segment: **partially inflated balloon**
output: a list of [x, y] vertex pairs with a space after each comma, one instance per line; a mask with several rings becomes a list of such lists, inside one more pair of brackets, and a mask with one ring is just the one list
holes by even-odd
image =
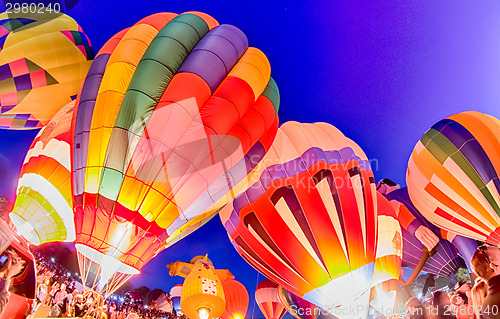
[[244, 319], [248, 308], [249, 300], [249, 295], [244, 285], [236, 280], [227, 280], [222, 283], [226, 300], [226, 310], [221, 317], [223, 319]]
[[392, 205], [383, 195], [377, 192], [378, 218], [378, 230], [377, 249], [373, 282], [374, 287], [371, 288], [370, 301], [370, 305], [376, 309], [381, 309], [382, 307], [388, 311], [394, 311], [396, 303], [396, 296], [397, 290], [400, 286], [399, 280], [402, 273], [402, 267], [403, 241], [401, 229], [396, 213]]
[[376, 192], [373, 174], [367, 157], [359, 147], [334, 127], [326, 123], [306, 124], [287, 122], [281, 126], [271, 149], [256, 169], [248, 191], [239, 195], [220, 212], [221, 219], [238, 253], [256, 269], [282, 286], [287, 290], [325, 309], [351, 302], [371, 288], [375, 257], [377, 232], [376, 207]]
[[62, 14], [49, 12], [35, 8], [36, 13], [6, 13], [0, 14], [0, 128], [23, 129], [32, 129], [39, 128], [46, 124], [58, 110], [75, 98], [89, 68], [94, 55], [89, 39], [78, 24], [69, 16]]
[[283, 287], [279, 286], [278, 289], [278, 297], [280, 301], [287, 311], [291, 314], [298, 319], [316, 319], [316, 318], [321, 310], [319, 307], [301, 298], [285, 290]]
[[389, 201], [381, 194], [377, 192], [378, 218], [378, 230], [377, 249], [375, 263], [375, 268], [373, 278], [373, 285], [379, 284], [388, 280], [394, 279], [398, 280], [402, 272], [402, 268], [403, 240], [400, 226], [397, 215]]
[[248, 174], [266, 153], [277, 132], [279, 96], [276, 84], [270, 77], [270, 63], [260, 50], [248, 46], [247, 37], [237, 28], [230, 25], [220, 25], [211, 17], [202, 13], [160, 13], [145, 18], [129, 28], [118, 33], [106, 43], [94, 60], [78, 98], [74, 121], [73, 160], [73, 185], [75, 210], [76, 246], [81, 258], [94, 263], [107, 265], [100, 280], [101, 287], [113, 273], [131, 274], [138, 273], [141, 267], [162, 250], [201, 225], [239, 191], [239, 185], [244, 184]]
[[461, 267], [465, 266], [463, 259], [459, 257], [451, 243], [445, 240], [440, 237], [440, 230], [424, 218], [415, 207], [409, 197], [407, 187], [390, 192], [386, 196], [397, 210], [399, 220], [402, 227], [403, 243], [403, 267], [415, 268], [421, 257], [424, 246], [421, 242], [415, 235], [416, 230], [422, 226], [429, 228], [439, 238], [439, 242], [435, 248], [435, 253], [427, 259], [422, 271], [429, 273], [446, 277], [453, 275]]
[[23, 164], [18, 182], [17, 197], [10, 216], [19, 233], [33, 244], [37, 245], [48, 242], [59, 241], [75, 241], [75, 233], [71, 190], [70, 136], [70, 131], [72, 114], [75, 103], [72, 101], [55, 114], [48, 124], [38, 133], [28, 151]]
[[180, 303], [181, 296], [182, 290], [182, 284], [178, 284], [178, 285], [173, 286], [170, 291], [170, 296], [172, 303], [173, 308], [176, 312], [176, 313], [179, 317], [182, 313]]
[[465, 112], [453, 115], [437, 123], [425, 133], [413, 150], [408, 164], [407, 177], [408, 192], [412, 201], [420, 212], [431, 222], [448, 231], [454, 232], [467, 237], [497, 245], [500, 245], [500, 180], [497, 175], [500, 170], [500, 121], [492, 116], [476, 112]]
[[280, 319], [286, 314], [286, 310], [280, 301], [278, 295], [278, 285], [270, 280], [266, 279], [261, 282], [258, 285], [255, 292], [255, 300], [261, 311], [266, 319]]

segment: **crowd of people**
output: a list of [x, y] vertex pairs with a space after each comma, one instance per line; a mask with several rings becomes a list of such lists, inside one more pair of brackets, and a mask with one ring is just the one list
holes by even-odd
[[76, 286], [81, 286], [78, 281], [79, 277], [69, 272], [59, 264], [54, 262], [51, 258], [46, 257], [34, 251], [34, 255], [37, 263], [37, 278], [36, 299], [30, 317], [32, 318], [42, 304], [50, 308], [48, 317], [81, 317], [101, 319], [161, 319], [159, 318], [172, 319], [177, 318], [176, 313], [171, 313], [145, 306], [140, 302], [125, 299], [121, 304], [108, 299], [103, 302], [95, 299], [99, 298], [91, 294], [86, 294], [76, 288]]
[[500, 318], [500, 248], [495, 246], [483, 245], [477, 249], [472, 258], [471, 263], [473, 270], [477, 277], [473, 285], [463, 284], [454, 291], [447, 293], [441, 290], [435, 291], [429, 301], [422, 301], [415, 297], [410, 298], [405, 306], [408, 308], [408, 319], [431, 319], [435, 318], [452, 319], [485, 319]]

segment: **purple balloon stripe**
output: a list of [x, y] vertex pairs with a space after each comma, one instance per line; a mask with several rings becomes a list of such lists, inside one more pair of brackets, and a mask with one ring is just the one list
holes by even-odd
[[246, 196], [252, 202], [264, 194], [269, 185], [276, 180], [282, 179], [288, 176], [294, 176], [302, 173], [306, 171], [315, 164], [321, 161], [325, 161], [330, 164], [344, 164], [351, 160], [357, 160], [361, 168], [371, 172], [371, 168], [369, 162], [358, 157], [351, 148], [345, 148], [340, 150], [324, 151], [318, 148], [312, 147], [297, 158], [282, 164], [278, 164], [267, 167], [262, 173], [258, 182], [249, 187], [245, 193], [241, 194], [234, 199], [234, 207], [245, 207]]
[[194, 48], [179, 68], [178, 72], [187, 72], [197, 74], [205, 80], [213, 92], [227, 75], [244, 53], [248, 47], [248, 42], [245, 35], [236, 27], [228, 25], [222, 25], [213, 29], [204, 36]]

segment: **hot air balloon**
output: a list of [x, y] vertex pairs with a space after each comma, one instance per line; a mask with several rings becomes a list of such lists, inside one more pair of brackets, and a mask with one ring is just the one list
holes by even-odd
[[35, 129], [43, 126], [64, 106], [75, 98], [91, 64], [94, 54], [89, 39], [78, 24], [69, 16], [59, 13], [36, 10], [34, 14], [30, 9], [30, 13], [0, 13], [0, 128], [21, 129]]
[[306, 124], [287, 122], [281, 126], [271, 149], [256, 169], [249, 188], [221, 210], [220, 217], [238, 253], [255, 268], [269, 278], [283, 286], [288, 291], [324, 309], [328, 309], [351, 302], [370, 289], [374, 270], [377, 232], [376, 208], [377, 204], [374, 177], [367, 157], [359, 147], [334, 127], [326, 123]]
[[396, 297], [397, 291], [401, 284], [399, 280], [402, 273], [403, 240], [400, 225], [395, 211], [390, 202], [381, 194], [377, 192], [378, 222], [378, 231], [377, 248], [373, 281], [374, 287], [371, 288], [370, 299], [370, 305], [375, 309], [385, 309], [393, 313], [396, 306]]
[[71, 101], [53, 116], [50, 121], [36, 136], [27, 153], [21, 171], [18, 183], [16, 200], [10, 215], [12, 221], [18, 230], [18, 233], [22, 235], [34, 245], [56, 241], [75, 241], [75, 234], [70, 176], [71, 178], [70, 145], [70, 131], [72, 114], [75, 102]]
[[226, 301], [226, 309], [224, 313], [221, 317], [223, 319], [244, 319], [248, 308], [249, 302], [249, 295], [244, 285], [236, 280], [230, 280], [222, 282], [222, 284]]
[[226, 306], [225, 295], [221, 281], [214, 271], [212, 263], [206, 258], [197, 261], [189, 274], [184, 281], [181, 296], [181, 308], [184, 315], [190, 319], [200, 319], [219, 318], [225, 312]]
[[257, 285], [255, 293], [255, 300], [259, 308], [265, 317], [267, 319], [281, 319], [285, 315], [287, 311], [282, 304], [279, 299], [278, 294], [278, 285], [270, 280], [269, 279], [265, 279]]
[[180, 303], [181, 294], [182, 290], [182, 284], [178, 284], [178, 285], [173, 286], [170, 291], [170, 296], [172, 303], [173, 308], [178, 316], [182, 315], [182, 313]]
[[500, 121], [492, 116], [476, 112], [465, 112], [450, 116], [440, 121], [424, 134], [415, 147], [410, 157], [406, 176], [409, 196], [419, 211], [431, 222], [445, 230], [454, 232], [465, 237], [476, 239], [496, 245], [500, 245], [500, 181], [497, 174], [500, 168], [500, 139], [498, 132]]
[[317, 306], [289, 292], [284, 289], [283, 287], [279, 286], [278, 289], [278, 297], [281, 303], [288, 312], [293, 316], [298, 319], [316, 319], [321, 309]]
[[416, 230], [422, 226], [426, 227], [438, 237], [439, 241], [435, 249], [435, 253], [428, 258], [421, 271], [445, 277], [453, 276], [458, 269], [466, 266], [462, 258], [458, 256], [452, 244], [440, 237], [440, 230], [424, 218], [415, 207], [409, 197], [406, 187], [391, 192], [385, 196], [396, 208], [402, 228], [403, 242], [403, 267], [415, 268], [419, 262], [424, 245], [415, 235]]
[[72, 174], [75, 212], [76, 244], [83, 276], [88, 273], [99, 290], [113, 290], [162, 250], [196, 229], [208, 219], [246, 184], [247, 175], [266, 153], [277, 132], [279, 96], [276, 84], [270, 77], [270, 63], [260, 50], [250, 47], [244, 33], [232, 25], [221, 25], [207, 14], [192, 12], [183, 14], [161, 13], [146, 17], [131, 27], [120, 32], [106, 43], [94, 60], [77, 101], [74, 115], [73, 164]]

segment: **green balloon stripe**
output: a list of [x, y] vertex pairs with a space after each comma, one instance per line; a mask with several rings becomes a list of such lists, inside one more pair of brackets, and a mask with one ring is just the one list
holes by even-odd
[[498, 215], [500, 215], [500, 208], [497, 204], [493, 196], [480, 176], [473, 167], [458, 149], [444, 136], [439, 132], [431, 128], [421, 139], [421, 141], [431, 154], [443, 165], [447, 158], [451, 158], [464, 172], [473, 182], [483, 195], [488, 202]]
[[273, 105], [274, 106], [275, 114], [277, 114], [279, 109], [280, 103], [280, 95], [278, 87], [274, 79], [272, 78], [271, 77], [262, 95], [268, 98]]

